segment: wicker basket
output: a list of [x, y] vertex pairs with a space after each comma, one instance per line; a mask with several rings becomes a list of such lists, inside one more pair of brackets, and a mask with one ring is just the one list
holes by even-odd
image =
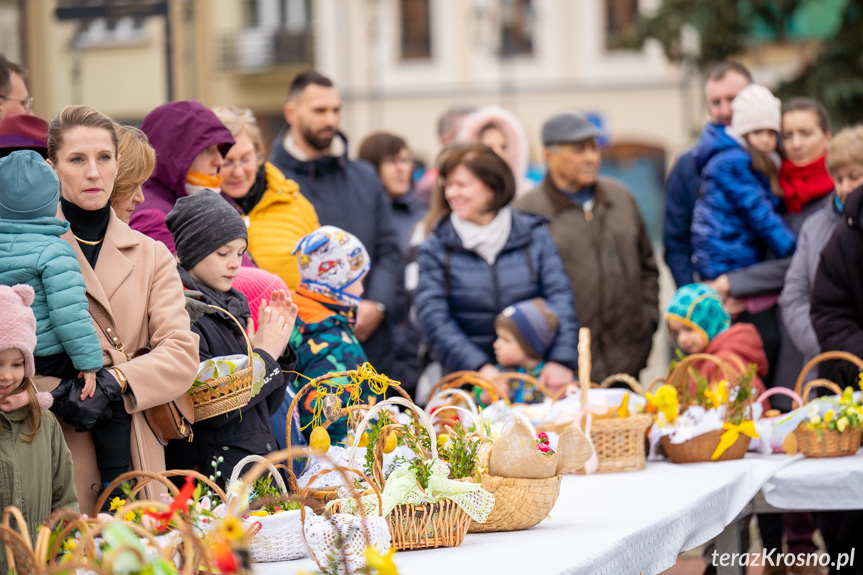
[[[302, 387], [295, 395], [286, 414], [286, 447], [289, 451], [292, 447], [291, 429], [294, 410], [303, 396], [317, 386], [330, 380], [341, 377], [348, 377], [356, 374], [356, 370], [327, 373], [312, 380]], [[311, 507], [317, 511], [322, 509], [327, 503], [339, 498], [338, 487], [329, 487], [317, 489], [311, 488], [311, 482], [306, 490], [307, 497], [311, 503]], [[291, 493], [299, 493], [299, 487], [297, 478], [290, 466], [288, 466], [288, 478]], [[398, 382], [389, 379], [388, 387], [394, 389], [404, 398], [411, 402], [409, 394], [403, 390]], [[342, 409], [340, 416], [345, 416], [353, 411], [370, 409], [368, 405], [358, 405]], [[328, 427], [329, 422], [323, 426]]]
[[[593, 443], [598, 460], [597, 473], [631, 471], [643, 469], [646, 464], [645, 434], [654, 419], [648, 414], [635, 414], [622, 418], [596, 419], [590, 416], [582, 418], [582, 427]], [[591, 346], [590, 330], [582, 327], [579, 332], [579, 380], [580, 384], [582, 413], [587, 413], [588, 393], [590, 386], [591, 358], [590, 352]], [[599, 386], [606, 388], [616, 381], [627, 383], [635, 394], [643, 395], [642, 387], [636, 379], [626, 374], [615, 374], [605, 379]], [[583, 468], [576, 473], [584, 473]]]
[[[448, 499], [442, 499], [437, 502], [418, 505], [398, 505], [386, 516], [392, 539], [392, 546], [398, 550], [410, 550], [460, 546], [471, 522], [470, 516], [454, 502]], [[410, 401], [400, 398], [392, 398], [375, 405], [367, 412], [365, 417], [356, 430], [354, 443], [351, 448], [349, 467], [353, 467], [360, 437], [375, 414], [388, 405], [400, 405], [414, 411], [429, 433], [432, 459], [437, 459], [437, 440], [433, 425], [425, 412]], [[385, 487], [385, 481], [379, 467], [382, 452], [379, 448], [376, 452], [374, 480], [378, 482], [381, 490]]]
[[219, 307], [210, 305], [209, 307], [222, 312], [228, 316], [240, 329], [247, 345], [248, 364], [246, 368], [191, 389], [188, 393], [194, 404], [195, 422], [215, 417], [246, 406], [251, 399], [253, 387], [254, 365], [252, 346], [247, 334], [238, 320], [226, 310]]
[[[660, 445], [667, 456], [675, 463], [688, 463], [735, 460], [743, 458], [747, 451], [751, 438], [741, 433], [735, 443], [728, 448], [716, 459], [712, 459], [712, 455], [718, 447], [723, 430], [716, 430], [692, 438], [679, 444], [672, 443], [669, 436], [660, 437]], [[689, 371], [696, 362], [705, 361], [712, 362], [723, 375], [728, 382], [735, 381], [744, 373], [745, 366], [736, 361], [736, 369], [727, 361], [709, 354], [692, 354], [681, 361], [669, 376], [668, 383], [676, 387], [679, 393], [688, 388], [689, 384]], [[726, 409], [726, 418], [730, 415]]]
[[[806, 422], [800, 424], [794, 432], [797, 442], [798, 449], [807, 457], [817, 458], [838, 457], [854, 455], [860, 447], [861, 441], [861, 427], [850, 428], [842, 432], [827, 429], [815, 430], [809, 428]], [[856, 365], [863, 371], [863, 361], [850, 353], [839, 351], [823, 352], [805, 365], [795, 384], [795, 391], [800, 394], [800, 388], [809, 370], [823, 361], [832, 360], [847, 360]], [[807, 402], [812, 389], [823, 386], [841, 397], [842, 390], [834, 383], [824, 379], [817, 379], [807, 383], [801, 395], [803, 403]]]
[[472, 521], [468, 532], [477, 533], [524, 530], [536, 525], [546, 518], [554, 506], [559, 495], [562, 475], [558, 475], [544, 479], [528, 479], [499, 477], [483, 474], [481, 480], [483, 488], [495, 495], [495, 505], [486, 522], [482, 524]]

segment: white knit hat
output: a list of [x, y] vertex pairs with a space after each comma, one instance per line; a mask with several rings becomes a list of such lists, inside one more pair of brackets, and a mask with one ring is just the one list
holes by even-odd
[[766, 87], [756, 84], [750, 84], [739, 92], [732, 102], [732, 118], [731, 129], [739, 136], [743, 136], [754, 131], [765, 129], [770, 129], [779, 133], [781, 129], [781, 101], [772, 94]]

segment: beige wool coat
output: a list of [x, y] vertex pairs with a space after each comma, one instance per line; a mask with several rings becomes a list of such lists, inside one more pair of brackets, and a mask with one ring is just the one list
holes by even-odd
[[[130, 355], [140, 347], [149, 346], [153, 351], [130, 361], [112, 345], [94, 322], [102, 344], [104, 366], [115, 365], [121, 368], [129, 383], [130, 390], [124, 397], [127, 412], [133, 415], [131, 441], [132, 468], [156, 472], [165, 470], [164, 449], [150, 429], [142, 412], [148, 408], [171, 401], [186, 392], [194, 381], [198, 367], [198, 336], [191, 331], [181, 282], [176, 267], [176, 262], [165, 245], [129, 228], [112, 211], [103, 244], [94, 270], [83, 255], [71, 231], [62, 236], [75, 250], [86, 284], [87, 293], [103, 305], [111, 316], [121, 339]], [[92, 513], [97, 494], [90, 487], [100, 482], [91, 432], [79, 433], [61, 421], [66, 441], [71, 451], [76, 487], [82, 513]], [[51, 391], [60, 381], [55, 378], [33, 378], [40, 391]], [[158, 488], [151, 484], [144, 489], [146, 497], [156, 497]], [[58, 218], [65, 219], [62, 210], [58, 210]]]

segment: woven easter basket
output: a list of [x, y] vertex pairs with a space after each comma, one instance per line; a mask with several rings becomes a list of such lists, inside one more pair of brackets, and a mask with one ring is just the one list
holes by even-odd
[[[251, 531], [255, 533], [249, 540], [248, 551], [251, 561], [256, 563], [284, 561], [297, 559], [305, 556], [306, 552], [302, 540], [302, 528], [299, 510], [291, 510], [264, 517], [251, 517], [247, 520], [256, 528]], [[247, 464], [261, 462], [269, 470], [279, 489], [283, 500], [290, 500], [290, 495], [275, 464], [261, 456], [253, 454], [241, 459], [234, 467], [228, 485], [234, 484], [239, 478], [241, 472]]]
[[[386, 516], [392, 540], [392, 546], [397, 550], [411, 550], [444, 547], [455, 547], [461, 545], [471, 522], [471, 517], [452, 500], [444, 498], [434, 503], [427, 503], [416, 505], [398, 505]], [[415, 412], [429, 434], [432, 459], [437, 459], [437, 437], [428, 415], [411, 401], [400, 398], [391, 398], [372, 407], [356, 429], [354, 443], [351, 450], [349, 466], [353, 468], [359, 440], [373, 416], [387, 405], [401, 405]], [[374, 478], [382, 492], [386, 484], [381, 471], [382, 449], [376, 449], [375, 454]]]
[[[310, 381], [299, 390], [295, 395], [286, 414], [286, 449], [292, 449], [291, 427], [294, 412], [302, 397], [320, 384], [332, 379], [356, 375], [357, 370], [349, 370], [347, 371], [327, 373]], [[339, 498], [338, 486], [315, 488], [310, 483], [306, 487], [306, 496], [310, 502], [313, 509], [320, 510], [329, 502]], [[367, 410], [371, 407], [365, 404], [341, 408], [335, 420], [350, 414], [355, 411], [362, 411]], [[298, 493], [300, 489], [297, 478], [292, 469], [288, 469], [288, 477], [290, 492]], [[403, 390], [399, 382], [388, 380], [388, 389], [394, 389], [403, 397], [409, 401], [412, 401], [409, 394]], [[329, 426], [330, 417], [324, 425], [325, 428]]]
[[[669, 436], [660, 437], [660, 444], [665, 454], [675, 463], [688, 463], [735, 460], [743, 458], [747, 452], [751, 439], [743, 433], [739, 434], [738, 439], [716, 459], [712, 459], [712, 455], [719, 445], [723, 430], [715, 430], [692, 438], [679, 444], [672, 443]], [[743, 374], [744, 368], [739, 363], [736, 370], [730, 362], [709, 354], [692, 354], [681, 361], [669, 376], [668, 382], [676, 387], [680, 393], [689, 386], [689, 370], [696, 362], [703, 361], [711, 362], [720, 370], [727, 381], [735, 381]], [[726, 410], [726, 419], [729, 411]]]
[[[646, 414], [634, 414], [626, 417], [597, 419], [591, 416], [582, 417], [582, 428], [591, 439], [598, 459], [597, 473], [632, 471], [644, 468], [646, 464], [645, 433], [652, 424], [653, 418]], [[580, 328], [579, 333], [579, 383], [581, 390], [582, 413], [587, 413], [588, 397], [591, 368], [591, 337], [589, 328]], [[643, 395], [643, 388], [636, 379], [626, 374], [615, 374], [606, 378], [598, 387], [607, 388], [616, 381], [626, 383], [637, 395]], [[585, 473], [582, 469], [576, 473]]]
[[[477, 533], [524, 530], [536, 525], [546, 518], [554, 506], [558, 497], [562, 478], [560, 474], [547, 478], [537, 479], [500, 477], [482, 473], [480, 482], [484, 489], [494, 495], [495, 503], [486, 521], [482, 524], [471, 520], [468, 532]], [[480, 448], [478, 454], [478, 467], [487, 469], [489, 465], [490, 451], [490, 444], [484, 443]], [[444, 406], [432, 415], [437, 415], [447, 409], [462, 411], [474, 419], [475, 429], [481, 429], [480, 422], [466, 409], [455, 406]], [[475, 481], [475, 477], [464, 480]]]
[[193, 387], [188, 393], [194, 404], [195, 422], [215, 417], [246, 406], [251, 399], [253, 388], [254, 365], [253, 354], [251, 343], [245, 330], [238, 320], [226, 310], [219, 307], [210, 305], [209, 307], [225, 313], [240, 329], [247, 345], [248, 366], [241, 370], [214, 380], [203, 385]]
[[[841, 433], [836, 430], [813, 430], [805, 423], [801, 423], [794, 432], [798, 443], [798, 449], [807, 457], [817, 458], [838, 457], [854, 455], [860, 447], [861, 441], [861, 427], [850, 428]], [[808, 401], [811, 390], [816, 387], [824, 387], [838, 395], [842, 395], [842, 390], [834, 383], [824, 379], [817, 379], [809, 382], [801, 394], [800, 389], [807, 374], [811, 369], [823, 361], [834, 360], [846, 360], [854, 364], [863, 372], [863, 360], [852, 354], [841, 351], [828, 351], [820, 354], [808, 362], [801, 371], [795, 384], [795, 392], [801, 395], [804, 403]]]

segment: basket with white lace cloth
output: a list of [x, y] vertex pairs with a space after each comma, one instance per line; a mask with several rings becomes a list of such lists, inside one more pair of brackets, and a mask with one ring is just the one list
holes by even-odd
[[[359, 571], [366, 566], [366, 551], [369, 547], [382, 556], [389, 552], [391, 538], [386, 521], [379, 512], [374, 516], [364, 515], [364, 506], [355, 505], [358, 514], [346, 513], [332, 513], [316, 514], [309, 506], [308, 490], [303, 490], [300, 494], [289, 496], [300, 501], [300, 537], [305, 550], [323, 572], [332, 575], [345, 575]], [[232, 483], [229, 489], [228, 512], [239, 516], [246, 510], [253, 485], [264, 471], [273, 467], [273, 463], [300, 457], [308, 457], [310, 451], [303, 449], [291, 448], [270, 454], [265, 458], [260, 458], [241, 479]], [[346, 473], [355, 473], [372, 486], [372, 491], [376, 489], [372, 482], [359, 471], [344, 468], [329, 460], [330, 465], [327, 471], [334, 470], [342, 475], [348, 494], [358, 502], [358, 494]], [[324, 459], [328, 459], [325, 454], [317, 454]]]
[[[380, 511], [386, 516], [394, 547], [398, 550], [406, 550], [457, 546], [461, 544], [472, 520], [482, 523], [486, 520], [494, 505], [494, 496], [477, 483], [457, 481], [448, 478], [450, 470], [446, 464], [438, 459], [436, 434], [427, 414], [413, 403], [402, 398], [392, 398], [378, 404], [371, 408], [357, 428], [350, 456], [349, 467], [355, 462], [359, 439], [374, 416], [380, 411], [391, 405], [400, 405], [413, 411], [430, 437], [430, 460], [420, 460], [428, 466], [429, 472], [426, 485], [422, 486], [410, 463], [401, 463], [385, 480], [382, 473], [375, 479], [381, 488], [381, 499], [367, 495], [359, 499], [368, 514]], [[329, 505], [343, 509], [354, 504], [351, 500], [341, 499]], [[381, 450], [376, 450], [376, 458], [380, 457]]]

